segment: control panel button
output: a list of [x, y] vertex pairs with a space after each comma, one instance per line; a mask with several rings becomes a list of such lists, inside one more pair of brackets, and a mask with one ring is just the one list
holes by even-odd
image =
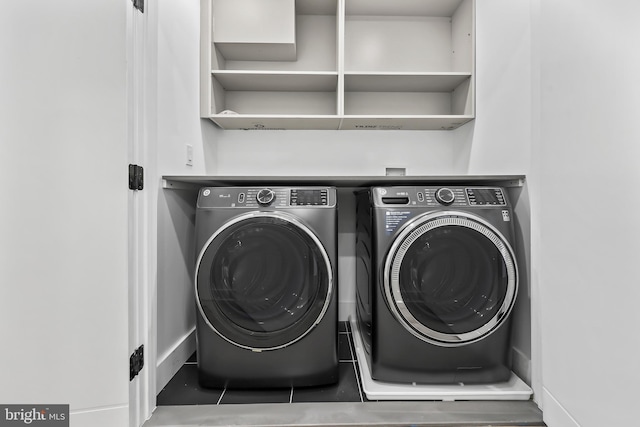
[[455, 195], [454, 193], [451, 189], [444, 187], [437, 190], [435, 196], [436, 200], [441, 204], [447, 206], [451, 205], [454, 201], [455, 199]]
[[262, 189], [257, 193], [256, 198], [257, 202], [262, 206], [267, 206], [269, 205], [274, 201], [275, 197], [275, 192], [272, 190], [268, 188], [263, 188], [265, 189]]
[[238, 203], [244, 203], [245, 201], [245, 193], [241, 192], [240, 194], [239, 192], [238, 199]]

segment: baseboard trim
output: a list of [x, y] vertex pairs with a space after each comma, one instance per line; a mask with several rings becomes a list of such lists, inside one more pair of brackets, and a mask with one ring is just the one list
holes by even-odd
[[113, 427], [114, 426], [125, 426], [129, 425], [129, 405], [117, 405], [107, 407], [80, 409], [82, 410], [72, 410], [70, 413], [70, 420], [69, 422], [71, 426]]
[[156, 370], [156, 395], [160, 392], [188, 359], [196, 349], [196, 342], [195, 327], [181, 338], [167, 351], [158, 359]]
[[543, 387], [543, 403], [542, 407], [543, 411], [543, 421], [550, 427], [580, 427], [580, 425], [568, 412], [560, 403], [547, 389]]
[[512, 370], [526, 383], [531, 386], [532, 382], [531, 363], [531, 359], [518, 349], [514, 347], [512, 350]]

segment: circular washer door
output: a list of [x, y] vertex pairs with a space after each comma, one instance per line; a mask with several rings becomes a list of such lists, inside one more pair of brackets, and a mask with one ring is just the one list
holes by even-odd
[[502, 234], [491, 225], [477, 216], [461, 212], [426, 213], [417, 218], [404, 228], [394, 242], [386, 259], [384, 270], [384, 281], [385, 293], [389, 307], [399, 322], [414, 335], [424, 341], [441, 346], [460, 346], [480, 340], [492, 333], [506, 320], [513, 306], [517, 292], [518, 274], [513, 250]]
[[311, 230], [295, 218], [282, 213], [272, 212], [256, 212], [243, 215], [228, 222], [210, 238], [199, 255], [196, 272], [196, 299], [198, 307], [208, 326], [227, 341], [240, 347], [253, 350], [271, 350], [285, 347], [304, 337], [323, 317], [330, 303], [333, 290], [333, 279], [330, 261], [322, 244]]

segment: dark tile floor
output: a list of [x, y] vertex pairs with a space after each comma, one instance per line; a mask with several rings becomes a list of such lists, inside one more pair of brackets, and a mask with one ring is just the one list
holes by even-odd
[[339, 382], [332, 385], [316, 387], [278, 389], [270, 390], [242, 390], [208, 389], [201, 388], [198, 383], [196, 358], [195, 354], [189, 359], [157, 396], [157, 406], [170, 405], [235, 404], [252, 403], [282, 403], [305, 402], [359, 402], [368, 401], [362, 390], [350, 325], [346, 322], [341, 322], [338, 345], [339, 357]]

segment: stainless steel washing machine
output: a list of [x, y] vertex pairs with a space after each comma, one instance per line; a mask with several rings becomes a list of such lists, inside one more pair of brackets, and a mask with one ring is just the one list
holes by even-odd
[[209, 187], [200, 189], [196, 212], [196, 239], [198, 256], [195, 275], [197, 358], [200, 385], [207, 387], [264, 388], [319, 385], [337, 382], [338, 377], [337, 336], [337, 200], [335, 187]]
[[518, 273], [514, 242], [513, 211], [504, 188], [468, 186], [404, 186], [400, 187], [376, 187], [357, 193], [357, 295], [356, 312], [372, 378], [380, 381], [427, 384], [474, 384], [503, 382], [510, 378], [510, 315], [517, 295]]

